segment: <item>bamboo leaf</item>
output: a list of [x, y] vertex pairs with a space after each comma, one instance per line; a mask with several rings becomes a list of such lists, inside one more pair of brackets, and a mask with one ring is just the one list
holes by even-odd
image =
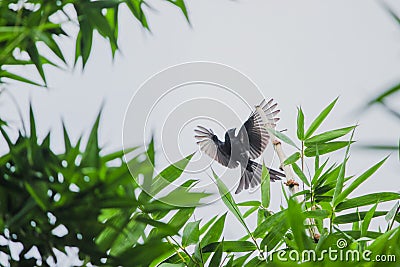
[[243, 201], [245, 202], [237, 203], [238, 206], [257, 206], [257, 207], [261, 205], [262, 204], [258, 201]]
[[336, 203], [340, 203], [342, 201], [362, 183], [365, 181], [380, 168], [387, 159], [389, 157], [386, 157], [386, 158], [376, 164], [370, 168], [362, 174], [355, 180], [342, 192], [338, 195], [336, 199]]
[[220, 266], [220, 265], [222, 258], [224, 244], [224, 240], [222, 240], [217, 246], [214, 251], [215, 251], [213, 256], [210, 261], [210, 266]]
[[260, 208], [257, 207], [252, 207], [246, 211], [243, 215], [243, 218], [246, 218], [252, 214]]
[[[268, 208], [270, 204], [270, 177], [268, 169], [266, 168], [264, 162], [262, 168], [261, 187], [261, 203], [264, 208]], [[254, 206], [256, 207], [260, 206], [258, 205], [259, 206]]]
[[248, 227], [245, 222], [243, 217], [238, 207], [231, 194], [226, 186], [215, 173], [213, 170], [213, 174], [217, 184], [220, 195], [224, 203], [228, 208], [234, 215], [243, 226], [246, 229], [247, 233], [251, 235], [251, 233]]
[[254, 231], [254, 237], [258, 238], [263, 237], [266, 233], [271, 231], [278, 225], [282, 223], [287, 216], [286, 210], [282, 210], [266, 218]]
[[[333, 152], [338, 150], [344, 148], [349, 145], [349, 142], [350, 141], [332, 141], [334, 142], [330, 142], [319, 144], [318, 145], [318, 154], [321, 155]], [[312, 157], [316, 156], [317, 152], [317, 145], [314, 146], [306, 148], [304, 152], [307, 157]], [[354, 141], [351, 141], [350, 144], [354, 143]]]
[[317, 117], [311, 124], [307, 131], [306, 130], [305, 138], [308, 139], [318, 128], [325, 119], [329, 114], [333, 108], [336, 103], [338, 99], [337, 97], [336, 99], [327, 106]]
[[294, 164], [292, 164], [293, 169], [296, 174], [300, 179], [303, 183], [310, 187], [310, 184], [307, 178], [303, 172], [300, 168], [295, 162]]
[[380, 203], [400, 199], [400, 195], [399, 193], [389, 192], [380, 192], [378, 193], [374, 193], [361, 196], [346, 200], [338, 204], [335, 209], [336, 212], [342, 211], [348, 209], [360, 207], [377, 203], [377, 202]]
[[299, 150], [300, 150], [296, 145], [289, 137], [282, 133], [273, 129], [269, 128], [268, 127], [268, 132], [269, 132], [275, 136], [279, 139], [288, 144], [298, 149]]
[[187, 165], [190, 161], [194, 154], [190, 154], [190, 155], [171, 165], [166, 168], [158, 175], [153, 179], [153, 182], [151, 187], [151, 191], [150, 195], [155, 195], [158, 193], [167, 186], [180, 177]]
[[197, 221], [193, 222], [188, 222], [184, 228], [182, 238], [182, 245], [185, 247], [192, 244], [196, 244], [198, 242], [200, 234], [199, 227], [199, 225], [200, 221]]
[[290, 165], [296, 162], [300, 159], [301, 155], [300, 152], [296, 152], [292, 154], [292, 155], [285, 159], [286, 160], [282, 163], [285, 165]]
[[[356, 223], [363, 220], [366, 215], [367, 212], [363, 211], [359, 212], [358, 210], [357, 212], [345, 214], [344, 215], [336, 216], [333, 221], [333, 223], [337, 224]], [[385, 211], [375, 211], [373, 215], [373, 218], [383, 216], [388, 213]], [[355, 229], [353, 230], [357, 230], [359, 229]]]
[[[204, 247], [212, 242], [214, 242], [218, 241], [222, 234], [225, 223], [226, 217], [226, 213], [225, 213], [212, 225], [200, 241], [202, 246], [203, 247]], [[202, 229], [199, 231], [202, 231], [203, 230], [203, 226]]]
[[40, 55], [37, 48], [35, 44], [31, 44], [31, 45], [27, 47], [27, 51], [30, 57], [30, 58], [36, 67], [41, 77], [45, 84], [47, 84], [46, 79], [43, 68], [43, 63], [42, 63]]
[[[257, 249], [255, 245], [252, 242], [248, 241], [223, 241], [223, 250], [225, 252], [243, 252], [254, 251]], [[216, 251], [217, 248], [222, 242], [213, 242], [204, 247], [203, 247], [202, 251], [203, 253], [212, 252]]]
[[309, 147], [315, 144], [325, 143], [332, 140], [339, 138], [347, 134], [355, 128], [357, 126], [352, 126], [344, 128], [329, 131], [321, 134], [316, 135], [305, 140], [305, 144], [308, 148]]
[[302, 107], [298, 107], [297, 124], [297, 136], [299, 140], [303, 141], [304, 139], [304, 114], [301, 108]]
[[365, 236], [368, 230], [371, 220], [373, 217], [378, 204], [377, 202], [366, 214], [363, 220], [361, 227], [361, 235], [364, 236]]
[[334, 207], [337, 205], [337, 199], [340, 194], [342, 191], [344, 183], [345, 177], [345, 172], [346, 164], [348, 159], [348, 155], [350, 150], [350, 148], [355, 131], [355, 129], [354, 129], [351, 136], [350, 140], [348, 143], [343, 162], [341, 165], [337, 180], [337, 182], [332, 200], [332, 203]]
[[166, 0], [169, 2], [175, 5], [180, 8], [180, 9], [184, 15], [188, 23], [190, 24], [190, 22], [187, 9], [185, 4], [184, 0]]
[[304, 223], [305, 219], [304, 213], [303, 213], [299, 204], [292, 198], [290, 198], [288, 204], [288, 219], [294, 238], [296, 244], [299, 250], [302, 251], [306, 249], [310, 249], [311, 247], [311, 243], [309, 237], [306, 235]]
[[[46, 86], [41, 84], [40, 84], [29, 79], [23, 77], [16, 74], [12, 73], [2, 70], [0, 70], [0, 77], [3, 78], [8, 78], [17, 81], [21, 82], [38, 86], [42, 87]], [[0, 80], [0, 85], [2, 82], [0, 78]]]

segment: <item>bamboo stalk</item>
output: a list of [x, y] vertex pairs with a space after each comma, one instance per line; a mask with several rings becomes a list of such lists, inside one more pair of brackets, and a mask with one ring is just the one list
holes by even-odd
[[[295, 175], [290, 165], [284, 165], [283, 163], [287, 157], [283, 151], [281, 142], [275, 135], [271, 134], [271, 141], [274, 147], [274, 149], [277, 154], [280, 161], [281, 167], [284, 172], [286, 177], [286, 181], [285, 183], [288, 187], [292, 196], [300, 191], [298, 182], [296, 182]], [[320, 235], [318, 228], [315, 226], [315, 222], [312, 218], [307, 218], [307, 223], [309, 226], [308, 232], [315, 242], [318, 242]], [[272, 129], [271, 124], [268, 119], [261, 106], [256, 106], [256, 109], [261, 116], [262, 119], [267, 130]], [[298, 202], [300, 203], [304, 201], [304, 196], [300, 194], [295, 197]]]

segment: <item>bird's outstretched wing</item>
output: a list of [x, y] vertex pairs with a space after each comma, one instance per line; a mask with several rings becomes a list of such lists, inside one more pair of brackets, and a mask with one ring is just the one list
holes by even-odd
[[198, 128], [194, 130], [196, 134], [195, 137], [198, 140], [197, 143], [202, 151], [206, 153], [207, 155], [215, 160], [224, 166], [231, 168], [235, 168], [238, 166], [238, 162], [232, 161], [230, 156], [231, 154], [230, 148], [230, 144], [225, 144], [225, 142], [220, 141], [216, 135], [215, 135], [211, 129], [209, 130], [201, 126], [197, 126]]
[[281, 110], [276, 110], [277, 104], [273, 104], [273, 98], [266, 104], [264, 99], [260, 105], [268, 120], [267, 125], [263, 125], [262, 115], [256, 110], [252, 112], [248, 120], [243, 124], [238, 133], [238, 137], [242, 143], [249, 146], [250, 154], [250, 159], [256, 159], [262, 154], [266, 147], [269, 141], [270, 137], [266, 127], [271, 128], [275, 128], [276, 122], [280, 119], [276, 116]]

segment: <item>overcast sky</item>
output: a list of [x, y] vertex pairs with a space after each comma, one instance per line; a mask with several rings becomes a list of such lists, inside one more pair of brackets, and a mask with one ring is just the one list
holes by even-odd
[[[40, 135], [44, 136], [50, 128], [54, 133], [53, 148], [60, 151], [62, 142], [60, 118], [64, 118], [69, 132], [76, 140], [83, 131], [87, 133], [103, 100], [105, 104], [100, 134], [101, 142], [106, 147], [105, 151], [111, 151], [122, 147], [122, 126], [125, 112], [132, 96], [142, 83], [156, 73], [170, 66], [191, 61], [210, 61], [228, 65], [247, 75], [260, 89], [266, 97], [276, 99], [282, 111], [279, 129], [288, 129], [287, 135], [295, 138], [296, 107], [301, 104], [306, 115], [306, 123], [310, 123], [320, 110], [339, 95], [339, 101], [333, 112], [321, 129], [325, 130], [360, 123], [355, 139], [362, 143], [373, 141], [384, 141], [395, 144], [399, 138], [400, 124], [378, 107], [360, 114], [358, 109], [379, 92], [400, 80], [400, 28], [384, 10], [378, 1], [267, 1], [263, 0], [251, 1], [203, 0], [204, 1], [187, 1], [191, 23], [190, 27], [176, 7], [160, 1], [151, 1], [155, 11], [146, 10], [152, 33], [144, 31], [125, 8], [120, 9], [120, 52], [112, 62], [107, 42], [95, 35], [92, 56], [83, 73], [79, 68], [65, 71], [46, 66], [49, 90], [15, 83], [8, 87], [19, 103], [23, 112], [27, 112], [28, 100], [32, 99]], [[381, 190], [399, 191], [400, 186], [400, 165], [397, 155], [392, 155], [388, 163], [371, 179], [364, 184], [354, 195]], [[368, 152], [354, 150], [351, 155], [349, 174], [358, 174], [384, 157], [386, 152]], [[3, 117], [18, 121], [15, 107], [5, 95], [0, 100], [0, 111]], [[196, 214], [196, 218], [209, 217], [227, 210], [220, 202], [201, 209]], [[271, 205], [276, 209], [281, 202], [280, 184], [274, 184]], [[62, 44], [69, 58], [74, 58], [73, 41], [63, 37]], [[229, 219], [232, 224], [226, 232], [226, 239], [235, 237], [239, 224]], [[238, 195], [238, 201], [257, 198], [258, 194], [245, 193]], [[18, 70], [37, 78], [30, 68], [22, 67]], [[400, 5], [394, 1], [385, 1], [400, 12]], [[241, 119], [245, 119], [248, 114], [241, 114]], [[154, 129], [163, 126], [156, 123]], [[399, 99], [392, 103], [398, 106]], [[293, 150], [286, 148], [288, 154]], [[170, 111], [163, 109], [160, 113]], [[159, 142], [157, 148], [162, 150]], [[338, 159], [344, 156], [339, 154]]]

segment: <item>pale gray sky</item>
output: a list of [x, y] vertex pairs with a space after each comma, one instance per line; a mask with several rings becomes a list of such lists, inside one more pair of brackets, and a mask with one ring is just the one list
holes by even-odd
[[[50, 90], [15, 83], [9, 87], [24, 112], [27, 112], [28, 101], [31, 97], [38, 120], [39, 134], [43, 136], [50, 129], [54, 132], [53, 145], [57, 151], [62, 143], [60, 117], [64, 118], [69, 132], [76, 140], [83, 131], [87, 133], [103, 100], [105, 104], [100, 134], [101, 141], [109, 151], [122, 148], [122, 127], [124, 115], [131, 97], [141, 84], [152, 75], [172, 65], [192, 61], [211, 61], [228, 65], [242, 72], [255, 82], [266, 97], [276, 99], [282, 111], [279, 129], [288, 128], [288, 136], [295, 137], [296, 106], [301, 105], [306, 113], [306, 123], [310, 123], [320, 110], [339, 95], [339, 103], [320, 130], [325, 130], [357, 123], [361, 124], [354, 138], [362, 143], [379, 140], [397, 143], [400, 131], [400, 124], [377, 107], [362, 115], [355, 111], [379, 92], [400, 80], [400, 28], [376, 1], [359, 0], [355, 1], [249, 1], [205, 0], [201, 1], [187, 1], [192, 27], [188, 25], [179, 10], [171, 5], [160, 1], [150, 1], [157, 12], [147, 11], [152, 33], [144, 32], [124, 7], [120, 12], [120, 51], [112, 64], [107, 43], [96, 35], [91, 58], [84, 72], [78, 68], [72, 71], [65, 71], [46, 67]], [[400, 187], [400, 165], [397, 155], [392, 155], [390, 159], [375, 176], [364, 184], [354, 195], [383, 190], [398, 191]], [[348, 174], [358, 174], [384, 157], [387, 153], [353, 150]], [[0, 111], [3, 117], [18, 121], [15, 108], [4, 95], [0, 100]], [[197, 211], [196, 217], [210, 217], [227, 209], [220, 202]], [[226, 239], [237, 237], [239, 226], [232, 217], [226, 233]], [[280, 187], [278, 183], [273, 186], [272, 207], [276, 209], [281, 201]], [[63, 37], [62, 46], [72, 60], [74, 52], [72, 40]], [[237, 201], [256, 198], [258, 194], [241, 193]], [[31, 74], [33, 69], [22, 66], [19, 71]], [[394, 1], [386, 1], [399, 11], [400, 5]], [[288, 154], [293, 150], [286, 148]], [[339, 153], [338, 159], [344, 157]]]

